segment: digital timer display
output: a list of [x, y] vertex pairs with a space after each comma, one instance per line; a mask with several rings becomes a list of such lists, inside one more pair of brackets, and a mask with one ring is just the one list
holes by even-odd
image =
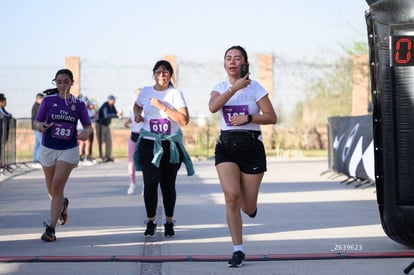
[[391, 57], [393, 66], [414, 66], [414, 57], [413, 53], [414, 49], [413, 46], [414, 40], [414, 36], [392, 36], [391, 41], [391, 45], [392, 55]]

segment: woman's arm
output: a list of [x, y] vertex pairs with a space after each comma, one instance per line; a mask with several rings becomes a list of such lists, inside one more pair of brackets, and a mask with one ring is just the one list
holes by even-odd
[[45, 132], [51, 127], [53, 123], [52, 124], [48, 124], [45, 122], [41, 122], [37, 120], [35, 120], [34, 123], [34, 128], [38, 130], [38, 131], [43, 133], [44, 132]]
[[[277, 121], [277, 116], [271, 103], [269, 99], [268, 94], [261, 99], [257, 102], [258, 105], [261, 111], [261, 113], [256, 115], [235, 115], [230, 118], [230, 121], [233, 126], [237, 126], [246, 124], [251, 122], [254, 123], [262, 125], [269, 124], [275, 124]], [[249, 116], [251, 117], [249, 122]]]
[[220, 95], [220, 93], [216, 91], [212, 91], [210, 94], [210, 99], [208, 104], [210, 112], [213, 113], [215, 113], [221, 109], [225, 104], [235, 93], [232, 88], [230, 88]]
[[179, 108], [176, 110], [166, 107], [164, 111], [172, 120], [181, 126], [184, 126], [188, 124], [189, 122], [189, 118], [188, 109], [187, 107], [183, 107]]
[[134, 118], [137, 123], [138, 121], [138, 123], [143, 121], [142, 112], [143, 108], [136, 103], [135, 103], [133, 107], [134, 114]]
[[87, 125], [89, 126], [84, 127], [82, 131], [78, 133], [78, 139], [81, 140], [87, 140], [92, 133], [93, 131], [93, 129], [91, 125]]
[[268, 95], [267, 95], [260, 99], [257, 103], [261, 111], [261, 114], [252, 116], [252, 122], [258, 124], [262, 125], [271, 124], [275, 124], [277, 121], [277, 116]]
[[124, 123], [124, 127], [127, 128], [129, 128], [129, 125], [132, 123], [131, 118], [128, 118]]
[[188, 109], [187, 107], [183, 107], [176, 109], [174, 109], [170, 108], [159, 100], [155, 98], [151, 98], [151, 105], [157, 108], [162, 111], [170, 118], [180, 126], [184, 126], [188, 124], [189, 122], [189, 116]]
[[225, 104], [237, 91], [246, 87], [250, 84], [250, 80], [248, 79], [249, 75], [248, 73], [246, 76], [235, 81], [235, 83], [223, 93], [221, 95], [220, 93], [216, 91], [212, 91], [210, 94], [209, 107], [210, 112], [214, 113], [221, 109]]

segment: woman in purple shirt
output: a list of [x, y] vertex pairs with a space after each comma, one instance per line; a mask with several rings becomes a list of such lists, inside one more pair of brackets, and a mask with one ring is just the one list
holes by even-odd
[[[68, 199], [64, 197], [64, 188], [68, 178], [73, 168], [77, 167], [79, 160], [79, 153], [78, 140], [86, 140], [93, 131], [86, 107], [85, 103], [70, 94], [70, 89], [74, 82], [72, 71], [65, 69], [57, 71], [54, 81], [57, 88], [54, 93], [45, 97], [39, 107], [34, 123], [34, 127], [42, 133], [42, 142], [39, 161], [42, 165], [45, 176], [48, 193], [51, 200], [50, 213], [50, 224], [44, 223], [45, 231], [41, 237], [42, 240], [51, 242], [56, 240], [55, 231], [56, 223], [64, 225], [68, 219], [67, 208], [69, 203]], [[83, 126], [83, 131], [77, 132], [76, 127], [79, 119]]]

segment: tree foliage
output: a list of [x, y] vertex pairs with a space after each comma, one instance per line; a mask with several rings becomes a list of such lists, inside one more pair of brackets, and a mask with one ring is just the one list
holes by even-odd
[[366, 43], [360, 43], [355, 43], [352, 49], [342, 49], [344, 54], [338, 58], [334, 64], [321, 66], [319, 65], [321, 69], [319, 74], [309, 81], [309, 83], [305, 89], [305, 97], [303, 101], [297, 104], [292, 117], [293, 119], [292, 123], [296, 125], [305, 125], [313, 127], [326, 125], [328, 116], [344, 116], [351, 115], [352, 107], [352, 90], [353, 66], [353, 55], [367, 54], [368, 51]]

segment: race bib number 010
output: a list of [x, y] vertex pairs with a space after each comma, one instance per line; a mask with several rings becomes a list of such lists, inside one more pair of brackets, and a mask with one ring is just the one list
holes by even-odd
[[150, 130], [152, 133], [163, 134], [167, 135], [171, 134], [171, 121], [166, 118], [162, 118], [164, 119], [151, 119], [150, 122]]

